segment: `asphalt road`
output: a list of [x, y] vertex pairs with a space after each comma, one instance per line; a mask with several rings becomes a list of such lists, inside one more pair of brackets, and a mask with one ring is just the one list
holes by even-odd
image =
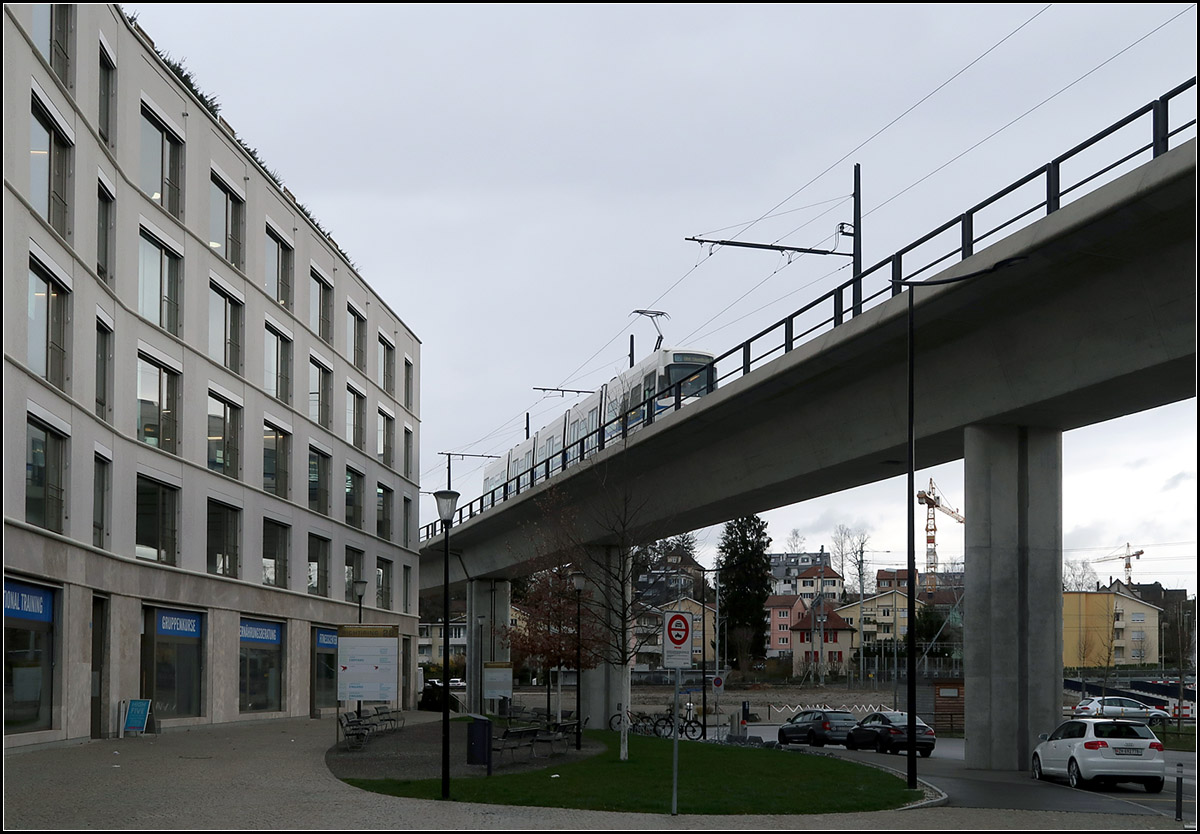
[[[1177, 765], [1182, 765], [1183, 822], [1194, 827], [1196, 823], [1196, 755], [1166, 751], [1167, 783], [1161, 794], [1149, 794], [1138, 784], [1120, 784], [1112, 788], [1080, 790], [1070, 788], [1064, 781], [1033, 781], [1028, 772], [1004, 772], [969, 770], [964, 767], [965, 741], [958, 738], [940, 738], [930, 758], [917, 757], [917, 777], [946, 793], [946, 807], [975, 808], [1006, 808], [1030, 810], [1117, 814], [1156, 814], [1175, 819]], [[863, 750], [849, 751], [839, 746], [812, 747], [791, 744], [787, 749], [813, 754], [828, 755], [886, 768], [907, 776], [907, 758], [905, 754], [883, 754]], [[777, 739], [780, 724], [750, 724], [749, 735], [756, 735], [767, 741]]]

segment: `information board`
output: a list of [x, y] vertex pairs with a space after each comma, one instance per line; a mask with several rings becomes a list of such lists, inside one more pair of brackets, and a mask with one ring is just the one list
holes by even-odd
[[338, 628], [338, 699], [344, 701], [394, 701], [398, 699], [399, 681], [399, 626], [378, 626], [344, 625]]
[[486, 700], [505, 698], [512, 700], [513, 695], [512, 670], [511, 662], [497, 662], [485, 662], [483, 672], [483, 696]]

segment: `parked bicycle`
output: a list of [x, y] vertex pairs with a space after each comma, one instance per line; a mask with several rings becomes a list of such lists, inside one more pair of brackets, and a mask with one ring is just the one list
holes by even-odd
[[670, 707], [666, 709], [667, 714], [660, 717], [655, 721], [654, 728], [656, 735], [663, 738], [668, 738], [673, 736], [675, 728], [675, 720], [679, 722], [679, 736], [692, 740], [699, 739], [703, 733], [702, 723], [695, 717], [693, 704], [689, 702], [685, 705], [685, 709], [673, 718]]
[[618, 702], [618, 710], [609, 720], [609, 728], [615, 732], [620, 730], [624, 721], [630, 731], [637, 734], [652, 735], [655, 731], [654, 719], [646, 713], [635, 713], [627, 709], [622, 709], [622, 705]]

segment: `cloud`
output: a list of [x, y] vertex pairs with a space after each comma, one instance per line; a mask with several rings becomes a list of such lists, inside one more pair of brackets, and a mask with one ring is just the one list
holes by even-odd
[[1163, 487], [1163, 491], [1173, 490], [1181, 484], [1188, 481], [1194, 481], [1196, 477], [1196, 473], [1187, 471], [1177, 473], [1166, 481]]

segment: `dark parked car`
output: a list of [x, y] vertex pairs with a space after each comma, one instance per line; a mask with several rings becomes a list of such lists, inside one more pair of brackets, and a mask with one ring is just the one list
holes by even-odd
[[836, 710], [813, 709], [798, 712], [780, 727], [778, 734], [779, 744], [804, 743], [817, 747], [828, 743], [845, 745], [848, 731], [856, 725], [855, 717], [848, 711]]
[[[907, 750], [910, 745], [908, 733], [908, 714], [903, 712], [889, 712], [871, 713], [849, 731], [845, 744], [848, 749], [873, 748], [878, 752], [894, 753], [901, 749]], [[927, 757], [931, 755], [936, 743], [936, 736], [933, 729], [917, 718], [915, 746], [920, 755]]]

